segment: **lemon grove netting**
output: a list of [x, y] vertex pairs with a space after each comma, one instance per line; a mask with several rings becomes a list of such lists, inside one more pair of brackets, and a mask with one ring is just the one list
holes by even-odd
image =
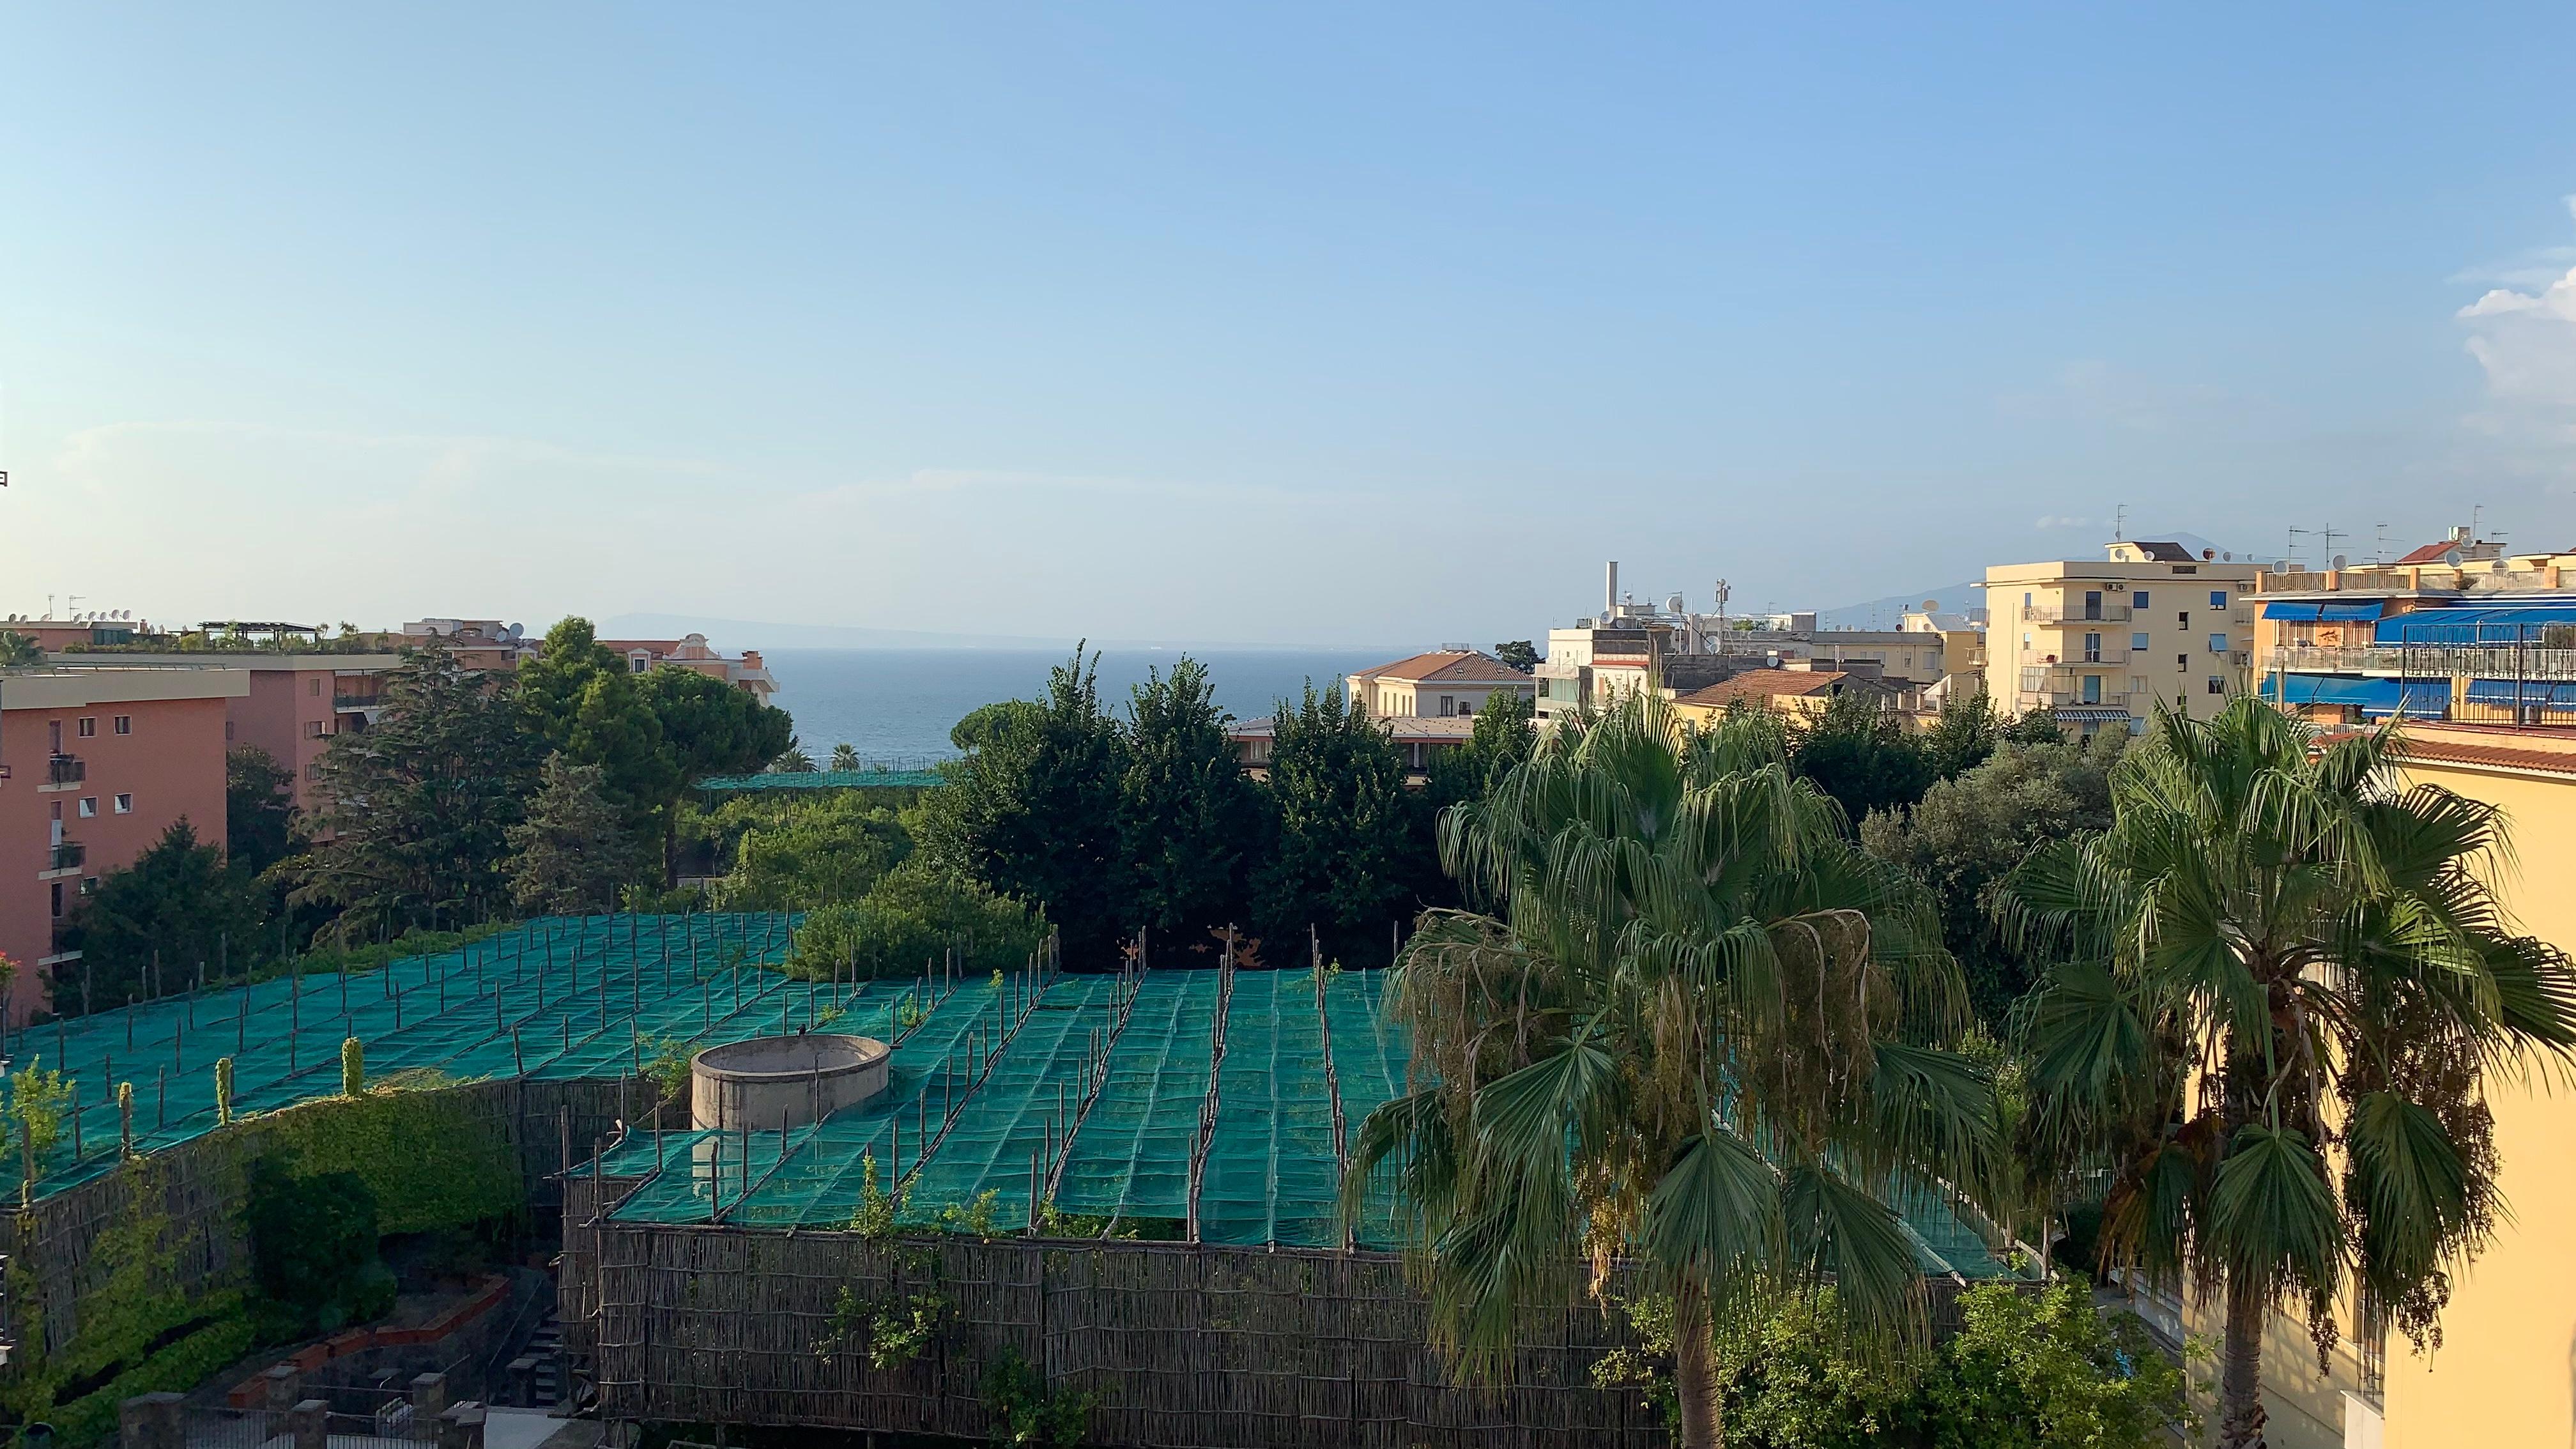
[[[39, 1198], [112, 1170], [120, 1155], [114, 1082], [136, 1083], [135, 1148], [147, 1154], [214, 1128], [214, 1061], [234, 1060], [234, 1112], [248, 1115], [339, 1092], [341, 1039], [360, 1038], [369, 1079], [422, 1068], [450, 1079], [621, 1079], [638, 1076], [667, 1043], [695, 1048], [804, 1028], [877, 1036], [894, 1046], [886, 1092], [820, 1123], [718, 1134], [638, 1125], [607, 1153], [602, 1171], [641, 1180], [613, 1210], [619, 1220], [839, 1227], [859, 1212], [871, 1159], [882, 1187], [905, 1181], [904, 1220], [922, 1225], [986, 1196], [997, 1229], [1023, 1227], [1036, 1197], [1063, 1212], [1176, 1230], [1192, 1220], [1209, 1243], [1332, 1246], [1342, 1241], [1335, 1204], [1345, 1149], [1369, 1110], [1406, 1090], [1407, 1037], [1382, 1009], [1388, 972], [1165, 970], [1078, 977], [1050, 970], [946, 981], [934, 965], [918, 978], [843, 983], [789, 979], [780, 969], [801, 918], [782, 913], [552, 918], [524, 923], [466, 946], [354, 975], [297, 976], [182, 996], [20, 1032], [12, 1055], [66, 1071], [79, 1108], [33, 1185]], [[1937, 1194], [1920, 1193], [1903, 1203], [1928, 1270], [2003, 1271]], [[1394, 1206], [1381, 1193], [1361, 1219], [1360, 1243], [1395, 1242]]]

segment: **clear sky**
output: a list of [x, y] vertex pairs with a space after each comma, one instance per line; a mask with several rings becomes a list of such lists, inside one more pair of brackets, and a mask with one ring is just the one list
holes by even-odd
[[2095, 549], [2113, 514], [2276, 556], [2293, 525], [2415, 543], [2478, 508], [2518, 546], [2576, 546], [2576, 6], [2364, 6], [825, 6], [0, 6], [0, 613], [41, 611], [48, 593], [170, 620], [658, 612], [935, 630], [1323, 644], [1526, 637], [1591, 607], [1609, 556], [1642, 595], [1734, 581], [1736, 605], [1828, 606], [1963, 579], [1992, 562]]

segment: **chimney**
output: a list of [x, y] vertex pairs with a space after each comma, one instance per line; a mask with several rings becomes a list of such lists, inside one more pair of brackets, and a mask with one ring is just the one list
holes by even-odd
[[1604, 623], [1607, 624], [1615, 614], [1618, 606], [1618, 578], [1619, 564], [1616, 560], [1608, 562], [1605, 600]]

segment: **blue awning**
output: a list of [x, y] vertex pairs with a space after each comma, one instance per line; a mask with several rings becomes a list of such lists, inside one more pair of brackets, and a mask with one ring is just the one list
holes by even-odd
[[2481, 705], [2511, 707], [2517, 704], [2555, 709], [2576, 708], [2576, 683], [2561, 683], [2541, 680], [2475, 679], [2470, 682], [2467, 693], [2468, 702]]
[[2379, 619], [2374, 639], [2378, 644], [2470, 647], [2538, 641], [2542, 630], [2551, 625], [2576, 625], [2576, 605], [2553, 604], [2505, 607], [2425, 609]]
[[2264, 619], [2285, 622], [2364, 622], [2380, 618], [2383, 605], [2377, 601], [2362, 603], [2280, 600], [2267, 602], [2264, 606], [2263, 615]]
[[2318, 619], [2325, 622], [2359, 622], [2376, 620], [2381, 617], [2382, 605], [2377, 602], [2364, 603], [2326, 603], [2319, 605]]
[[2389, 715], [2403, 709], [2407, 716], [2421, 718], [2438, 717], [2446, 711], [2449, 700], [2448, 681], [2303, 674], [2290, 674], [2264, 680], [2264, 695], [2290, 705], [2320, 705], [2358, 707], [2366, 714]]
[[2321, 605], [2313, 602], [2283, 600], [2267, 602], [2264, 606], [2262, 616], [2268, 620], [2291, 622], [2313, 622], [2319, 620]]

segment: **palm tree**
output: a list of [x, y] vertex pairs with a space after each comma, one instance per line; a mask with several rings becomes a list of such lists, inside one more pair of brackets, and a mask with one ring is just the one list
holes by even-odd
[[1439, 826], [1444, 866], [1496, 913], [1432, 912], [1404, 951], [1390, 991], [1432, 1084], [1374, 1112], [1359, 1131], [1343, 1207], [1354, 1219], [1373, 1184], [1394, 1187], [1423, 1249], [1437, 1340], [1469, 1375], [1493, 1374], [1509, 1362], [1521, 1308], [1627, 1259], [1673, 1299], [1682, 1442], [1697, 1449], [1722, 1439], [1714, 1328], [1758, 1311], [1766, 1296], [1835, 1280], [1834, 1302], [1873, 1329], [1921, 1323], [1921, 1274], [1912, 1239], [1887, 1197], [1923, 1173], [1978, 1174], [1991, 1143], [1990, 1083], [1972, 1064], [1937, 1045], [1964, 1020], [1964, 993], [1927, 898], [1910, 877], [1859, 852], [1835, 803], [1786, 769], [1777, 729], [1738, 719], [1696, 738], [1649, 694], [1552, 736], [1481, 799], [1451, 808]]
[[2051, 1131], [2111, 1171], [2101, 1234], [2105, 1258], [2223, 1302], [2220, 1444], [2236, 1449], [2264, 1443], [2259, 1354], [2269, 1312], [2299, 1301], [2322, 1348], [2334, 1341], [2336, 1294], [2357, 1287], [2360, 1333], [2376, 1336], [2391, 1322], [2422, 1342], [2447, 1298], [2448, 1276], [2485, 1243], [2500, 1207], [2485, 1081], [2576, 1046], [2576, 977], [2564, 952], [2510, 931], [2485, 880], [2509, 850], [2498, 810], [2436, 787], [2397, 788], [2394, 727], [2326, 744], [2306, 725], [2246, 697], [2205, 722], [2161, 711], [2155, 737], [2115, 768], [2109, 828], [2039, 848], [1999, 887], [1998, 913], [2022, 946], [2062, 956], [2022, 1015], [2033, 1096]]
[[835, 745], [830, 754], [828, 767], [831, 771], [845, 773], [859, 771], [862, 767], [860, 756], [854, 745], [843, 741]]

